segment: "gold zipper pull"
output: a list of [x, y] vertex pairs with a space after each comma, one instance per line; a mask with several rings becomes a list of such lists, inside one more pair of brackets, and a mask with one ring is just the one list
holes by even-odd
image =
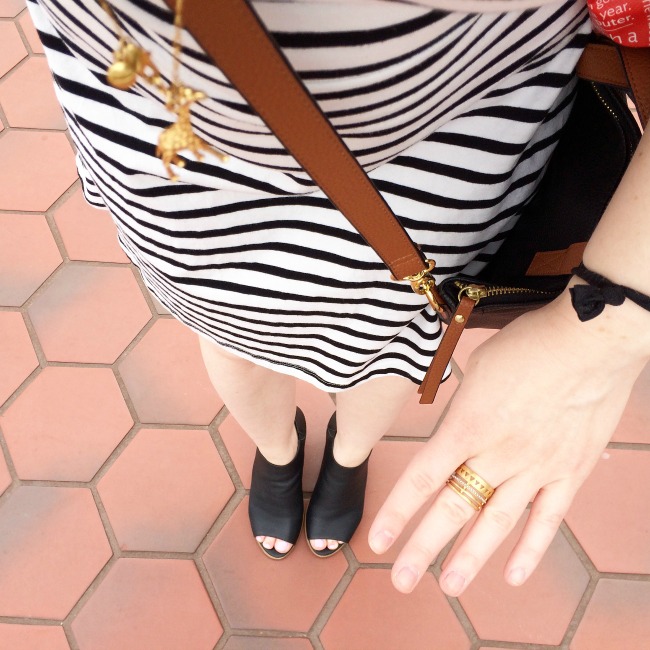
[[487, 288], [483, 285], [470, 284], [463, 287], [460, 291], [458, 295], [458, 302], [460, 303], [463, 295], [466, 295], [478, 305], [479, 300], [488, 296]]

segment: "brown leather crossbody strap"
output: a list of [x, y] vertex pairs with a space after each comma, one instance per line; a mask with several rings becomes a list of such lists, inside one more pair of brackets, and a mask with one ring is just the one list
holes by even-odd
[[[195, 38], [293, 156], [377, 253], [398, 280], [419, 273], [426, 265], [423, 257], [383, 198], [299, 79], [247, 0], [195, 0], [184, 5], [184, 22]], [[632, 89], [644, 124], [650, 114], [650, 52], [618, 48], [614, 45], [589, 44], [578, 66], [579, 74], [585, 78]], [[165, 0], [171, 10], [175, 10], [176, 0]]]
[[629, 81], [629, 87], [638, 110], [641, 121], [645, 129], [650, 118], [650, 48], [627, 48], [619, 48], [624, 65], [626, 74]]
[[650, 48], [639, 48], [619, 47], [609, 40], [598, 43], [590, 43], [584, 51], [577, 65], [577, 73], [581, 78], [629, 90], [634, 98], [642, 125], [646, 127], [650, 118]]
[[[297, 76], [247, 0], [195, 0], [184, 3], [184, 22], [199, 43], [287, 149], [376, 252], [397, 279], [420, 274], [426, 265], [422, 256], [385, 201]], [[638, 108], [645, 125], [650, 109], [650, 60], [647, 52], [619, 54], [617, 48], [589, 46], [579, 67], [581, 75], [589, 79], [632, 89], [636, 99], [642, 103]], [[458, 339], [475, 303], [465, 297], [447, 330], [421, 387], [421, 404], [432, 402]], [[176, 0], [165, 0], [171, 10], [175, 10]]]
[[[195, 38], [293, 156], [377, 253], [398, 280], [420, 272], [427, 266], [423, 257], [387, 204], [300, 81], [246, 0], [195, 0], [184, 3], [183, 22]], [[165, 0], [173, 11], [176, 0]]]
[[629, 86], [623, 62], [621, 58], [617, 47], [608, 43], [590, 43], [584, 51], [577, 65], [576, 71], [579, 77], [597, 82], [624, 88]]

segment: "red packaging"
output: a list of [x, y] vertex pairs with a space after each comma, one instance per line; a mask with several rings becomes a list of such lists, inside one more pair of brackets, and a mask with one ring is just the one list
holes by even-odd
[[650, 47], [650, 0], [587, 0], [589, 9], [595, 32], [605, 35], [623, 46], [638, 47]]

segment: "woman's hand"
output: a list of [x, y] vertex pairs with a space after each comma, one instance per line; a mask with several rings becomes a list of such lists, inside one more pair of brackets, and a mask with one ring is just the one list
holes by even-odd
[[427, 513], [399, 555], [393, 567], [392, 580], [398, 591], [410, 592], [447, 542], [476, 514], [471, 506], [444, 484], [447, 478], [464, 462], [497, 490], [478, 516], [464, 540], [447, 559], [441, 577], [441, 588], [451, 596], [459, 596], [515, 525], [530, 501], [534, 502], [526, 526], [505, 567], [505, 579], [512, 585], [522, 584], [535, 569], [554, 536], [577, 491], [598, 460], [615, 429], [633, 385], [647, 359], [648, 341], [638, 341], [617, 329], [650, 322], [650, 315], [634, 306], [612, 307], [600, 322], [579, 323], [565, 293], [553, 304], [516, 320], [477, 349], [469, 359], [464, 378], [444, 422], [432, 440], [413, 459], [377, 515], [368, 535], [371, 548], [379, 554], [386, 550], [421, 506], [434, 497]]

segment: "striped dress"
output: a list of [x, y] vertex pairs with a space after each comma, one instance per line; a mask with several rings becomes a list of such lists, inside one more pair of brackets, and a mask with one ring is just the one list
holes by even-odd
[[[236, 354], [334, 392], [379, 375], [398, 375], [420, 382], [442, 335], [440, 323], [422, 298], [407, 285], [391, 281], [387, 268], [265, 126], [187, 32], [183, 33], [180, 81], [208, 96], [192, 110], [195, 132], [231, 157], [227, 164], [210, 154], [199, 163], [190, 153], [176, 183], [170, 181], [155, 151], [158, 134], [173, 121], [159, 92], [141, 82], [127, 92], [109, 87], [104, 75], [118, 41], [111, 20], [94, 0], [29, 0], [28, 4], [41, 38], [76, 148], [78, 168], [87, 201], [112, 213], [120, 242], [153, 294], [183, 323]], [[574, 87], [573, 70], [590, 29], [583, 0], [560, 0], [533, 9], [481, 12], [439, 10], [423, 4], [371, 0], [341, 4], [329, 0], [256, 0], [253, 5], [304, 82], [425, 255], [436, 260], [438, 279], [459, 271], [476, 272], [498, 247], [536, 187], [570, 110]], [[129, 38], [145, 49], [168, 80], [172, 73], [173, 20], [162, 0], [113, 0], [111, 4]]]

